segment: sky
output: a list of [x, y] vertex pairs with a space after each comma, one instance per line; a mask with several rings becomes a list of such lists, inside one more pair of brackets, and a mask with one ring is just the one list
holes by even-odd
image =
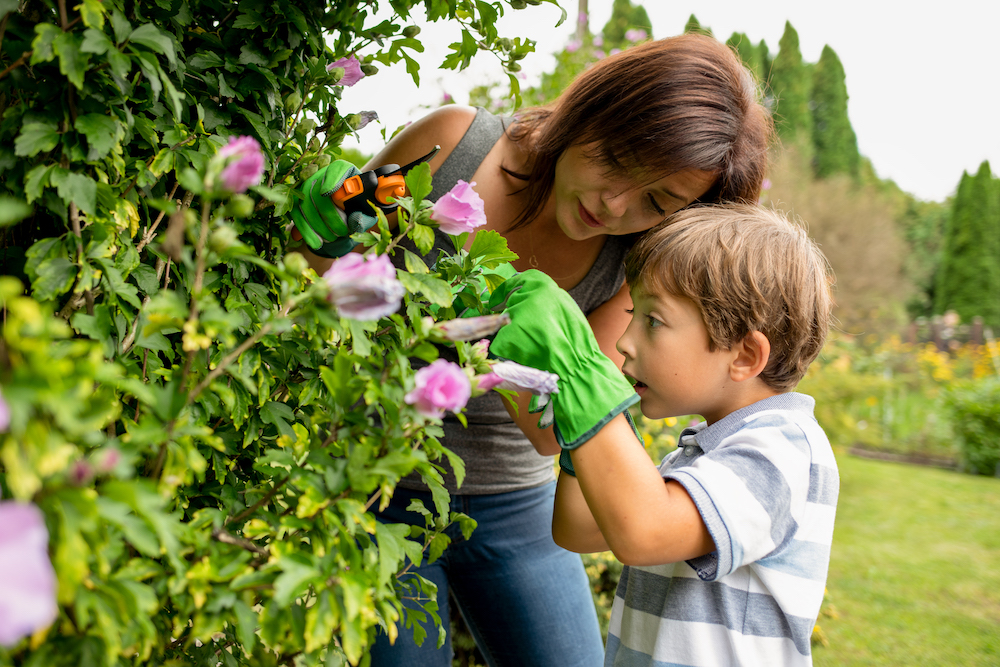
[[[897, 0], [839, 0], [835, 3], [794, 0], [718, 0], [708, 3], [685, 0], [632, 0], [646, 8], [656, 38], [679, 34], [692, 13], [723, 42], [734, 32], [745, 32], [754, 44], [764, 39], [774, 57], [787, 20], [797, 30], [804, 61], [816, 63], [825, 44], [830, 46], [843, 62], [849, 99], [848, 111], [862, 154], [871, 160], [879, 177], [892, 179], [904, 190], [923, 200], [942, 201], [953, 195], [964, 170], [972, 174], [988, 159], [995, 174], [1000, 170], [1000, 55], [996, 35], [1000, 25], [1000, 3], [993, 0], [952, 0], [948, 2], [902, 4]], [[460, 73], [438, 69], [449, 43], [459, 40], [458, 26], [446, 23], [421, 24], [425, 52], [417, 57], [421, 65], [420, 87], [414, 85], [401, 62], [344, 91], [341, 113], [372, 109], [379, 113], [381, 124], [373, 123], [359, 132], [360, 142], [344, 141], [373, 154], [383, 145], [382, 128], [389, 132], [437, 107], [447, 92], [458, 104], [468, 103], [468, 90], [482, 83], [507, 81], [498, 60], [486, 51], [479, 54], [468, 69]], [[531, 86], [554, 65], [553, 53], [561, 50], [572, 37], [577, 16], [577, 0], [561, 0], [569, 15], [564, 25], [556, 26], [562, 12], [550, 3], [507, 12], [498, 23], [500, 35], [536, 39], [536, 52], [522, 61], [522, 86]], [[598, 33], [610, 16], [612, 0], [589, 0], [590, 32]]]

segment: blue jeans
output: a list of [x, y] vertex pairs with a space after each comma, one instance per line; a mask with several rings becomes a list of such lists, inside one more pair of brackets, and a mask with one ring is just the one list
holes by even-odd
[[[455, 525], [448, 529], [453, 542], [438, 560], [415, 570], [438, 586], [439, 610], [445, 629], [450, 623], [448, 592], [452, 593], [461, 613], [489, 667], [594, 667], [603, 665], [603, 646], [588, 579], [579, 556], [557, 546], [550, 535], [555, 486], [555, 482], [538, 487], [504, 494], [452, 496], [451, 510], [465, 513], [479, 522], [469, 541], [465, 541]], [[371, 667], [451, 667], [452, 653], [450, 634], [442, 649], [436, 649], [437, 630], [428, 619], [427, 637], [419, 648], [413, 641], [412, 631], [400, 626], [395, 645], [390, 645], [387, 636], [381, 631], [371, 651]], [[380, 521], [424, 524], [422, 516], [404, 511], [413, 498], [421, 499], [428, 510], [433, 508], [430, 494], [398, 488], [388, 508], [378, 516]]]

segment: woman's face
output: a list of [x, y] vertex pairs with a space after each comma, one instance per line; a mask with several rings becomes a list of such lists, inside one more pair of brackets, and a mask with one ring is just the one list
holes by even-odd
[[624, 174], [621, 179], [609, 176], [607, 167], [587, 156], [593, 154], [595, 146], [577, 144], [567, 149], [557, 161], [553, 190], [556, 220], [563, 232], [574, 241], [602, 235], [621, 235], [648, 230], [673, 213], [701, 197], [715, 182], [716, 174], [698, 170], [687, 170], [666, 176], [652, 183], [640, 185]]

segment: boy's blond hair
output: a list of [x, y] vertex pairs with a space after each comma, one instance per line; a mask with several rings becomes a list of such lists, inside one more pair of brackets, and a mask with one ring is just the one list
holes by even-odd
[[771, 388], [782, 392], [793, 389], [820, 351], [828, 331], [832, 306], [831, 293], [832, 273], [824, 256], [801, 225], [790, 222], [782, 213], [758, 206], [735, 204], [690, 207], [676, 213], [641, 237], [625, 259], [626, 280], [631, 289], [641, 288], [655, 295], [658, 291], [692, 300], [699, 308], [709, 334], [711, 349], [729, 349], [754, 331], [763, 332], [770, 344], [770, 359], [759, 377]]

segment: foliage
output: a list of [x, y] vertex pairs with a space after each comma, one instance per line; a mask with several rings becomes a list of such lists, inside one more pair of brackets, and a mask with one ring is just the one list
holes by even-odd
[[[498, 234], [479, 234], [471, 250], [444, 256], [432, 267], [410, 254], [399, 277], [409, 291], [400, 312], [375, 323], [340, 318], [328, 301], [328, 288], [288, 245], [287, 217], [299, 182], [338, 155], [338, 146], [361, 116], [339, 108], [342, 70], [326, 65], [353, 54], [370, 77], [380, 65], [401, 65], [418, 79], [416, 54], [423, 50], [410, 14], [421, 8], [430, 20], [452, 21], [459, 35], [442, 67], [463, 67], [478, 50], [493, 51], [511, 73], [532, 43], [498, 36], [494, 23], [506, 5], [449, 0], [272, 3], [187, 0], [151, 3], [85, 0], [80, 4], [0, 1], [0, 187], [3, 327], [0, 382], [12, 413], [9, 431], [0, 436], [0, 485], [5, 496], [33, 502], [45, 512], [59, 587], [60, 616], [52, 627], [0, 653], [0, 664], [54, 665], [223, 664], [358, 664], [377, 628], [404, 633], [423, 613], [403, 613], [400, 596], [428, 597], [431, 586], [402, 587], [395, 576], [407, 560], [434, 559], [448, 543], [442, 530], [456, 520], [467, 533], [472, 523], [450, 512], [438, 470], [443, 458], [454, 459], [438, 440], [441, 428], [402, 400], [414, 384], [410, 359], [434, 360], [440, 340], [432, 324], [478, 304], [481, 291], [497, 281], [483, 273], [511, 256]], [[264, 149], [265, 181], [248, 195], [225, 195], [216, 189], [218, 148], [240, 135], [254, 137]], [[401, 475], [420, 473], [435, 492], [425, 529], [377, 525], [370, 510], [387, 501]], [[422, 248], [431, 235], [425, 202], [430, 172], [421, 168], [407, 178], [413, 198], [402, 200], [401, 226]], [[357, 237], [373, 254], [392, 251], [396, 244], [383, 220], [378, 230]], [[455, 343], [469, 373], [483, 369], [464, 342]]]
[[851, 335], [877, 336], [900, 332], [905, 319], [905, 304], [913, 290], [903, 270], [906, 247], [898, 226], [896, 201], [872, 185], [858, 183], [843, 175], [820, 180], [813, 179], [808, 157], [787, 145], [783, 151], [773, 156], [770, 169], [771, 188], [767, 192], [765, 203], [790, 213], [804, 221], [811, 237], [816, 240], [832, 266], [835, 276], [835, 314], [839, 328]]
[[950, 215], [951, 203], [925, 202], [909, 198], [899, 218], [899, 224], [908, 249], [904, 259], [904, 272], [909, 282], [914, 285], [915, 291], [906, 305], [910, 318], [927, 317], [931, 315], [934, 301], [936, 272], [941, 255], [944, 230]]
[[835, 52], [828, 45], [823, 48], [820, 58], [813, 71], [813, 86], [811, 103], [813, 119], [812, 138], [815, 149], [814, 168], [817, 178], [823, 178], [836, 174], [846, 174], [855, 177], [858, 173], [860, 156], [858, 150], [856, 136], [849, 120], [847, 110], [848, 97], [843, 66]]
[[640, 30], [645, 31], [646, 35], [651, 35], [652, 29], [651, 22], [645, 9], [642, 5], [636, 5], [630, 0], [613, 0], [611, 16], [602, 29], [602, 33], [604, 45], [606, 49], [619, 48], [625, 48], [630, 42], [626, 35], [629, 31]]
[[[754, 74], [758, 81], [767, 82], [771, 66], [771, 57], [766, 43], [763, 39], [755, 46], [745, 33], [734, 32], [725, 43], [736, 51], [742, 61]], [[770, 95], [770, 88], [765, 92]]]
[[812, 121], [809, 105], [811, 93], [811, 77], [809, 65], [803, 62], [799, 44], [798, 33], [787, 20], [779, 45], [779, 50], [772, 63], [770, 71], [769, 84], [776, 100], [775, 114], [776, 126], [780, 137], [786, 141], [804, 137], [808, 139], [811, 135]]
[[954, 429], [958, 440], [962, 469], [977, 474], [1000, 476], [1000, 379], [992, 378], [988, 381], [980, 382], [967, 387], [956, 388], [949, 397], [948, 403], [954, 414]]
[[1000, 181], [992, 175], [989, 162], [984, 161], [974, 176], [963, 173], [952, 207], [951, 216], [946, 225], [934, 296], [934, 311], [937, 315], [953, 309], [967, 320], [980, 315], [988, 326], [1000, 328]]

